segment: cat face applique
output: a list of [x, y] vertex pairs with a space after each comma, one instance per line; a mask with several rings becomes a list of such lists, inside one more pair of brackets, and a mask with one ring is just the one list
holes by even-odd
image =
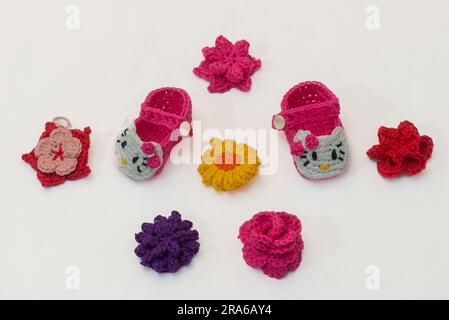
[[348, 162], [348, 147], [343, 127], [336, 127], [330, 135], [315, 136], [309, 131], [299, 130], [294, 137], [294, 142], [292, 148], [295, 164], [300, 174], [309, 179], [323, 179], [335, 176], [343, 172]]
[[123, 130], [117, 137], [115, 145], [115, 152], [118, 164], [120, 170], [128, 176], [136, 180], [143, 180], [155, 174], [157, 170], [161, 167], [162, 161], [162, 156], [163, 152], [161, 147], [158, 143], [152, 142], [142, 142], [136, 132], [135, 124], [134, 123]]

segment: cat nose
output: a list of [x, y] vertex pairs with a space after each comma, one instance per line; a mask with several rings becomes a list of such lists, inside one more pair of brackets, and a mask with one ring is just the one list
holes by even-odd
[[320, 164], [319, 167], [319, 168], [323, 170], [326, 170], [331, 166], [327, 163], [322, 163], [324, 164]]

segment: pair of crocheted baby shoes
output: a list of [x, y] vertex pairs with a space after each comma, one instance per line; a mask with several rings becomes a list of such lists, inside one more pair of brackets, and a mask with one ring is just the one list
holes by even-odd
[[128, 176], [136, 180], [142, 180], [147, 179], [156, 175], [161, 171], [170, 154], [171, 149], [185, 137], [192, 135], [191, 123], [192, 119], [192, 109], [190, 97], [185, 90], [179, 88], [165, 87], [150, 92], [142, 104], [139, 116], [117, 136], [115, 147], [115, 151], [120, 170]]
[[[339, 116], [340, 108], [338, 99], [324, 84], [317, 82], [304, 82], [295, 86], [286, 93], [281, 104], [282, 111], [273, 117], [272, 124], [274, 129], [283, 130], [289, 143], [296, 167], [300, 174], [309, 179], [321, 179], [333, 177], [343, 172], [348, 162], [348, 149], [344, 130]], [[185, 90], [177, 88], [160, 88], [149, 93], [145, 100], [141, 105], [140, 115], [118, 135], [115, 147], [119, 168], [128, 176], [136, 180], [141, 180], [149, 178], [159, 173], [162, 169], [173, 147], [184, 137], [192, 135], [191, 123], [192, 117], [191, 99]]]

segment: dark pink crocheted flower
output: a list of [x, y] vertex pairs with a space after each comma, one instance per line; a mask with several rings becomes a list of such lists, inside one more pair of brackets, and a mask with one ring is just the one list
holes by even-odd
[[261, 61], [249, 55], [248, 51], [250, 44], [245, 40], [236, 41], [235, 45], [223, 36], [220, 36], [216, 38], [215, 47], [206, 47], [202, 50], [205, 60], [202, 61], [199, 66], [193, 69], [194, 74], [201, 78], [210, 81], [208, 88], [209, 92], [218, 92], [222, 93], [227, 91], [234, 87], [244, 91], [249, 91], [252, 83], [250, 76], [261, 67]]
[[301, 235], [301, 222], [296, 216], [285, 212], [259, 212], [241, 226], [239, 233], [239, 237], [243, 243], [243, 257], [247, 264], [255, 268], [260, 268], [268, 276], [280, 279], [284, 277], [288, 272], [296, 269], [300, 264], [304, 245]]

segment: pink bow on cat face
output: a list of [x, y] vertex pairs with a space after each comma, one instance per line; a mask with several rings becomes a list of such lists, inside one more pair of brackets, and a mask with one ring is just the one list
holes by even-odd
[[144, 142], [141, 146], [141, 148], [142, 152], [148, 155], [153, 154], [155, 151], [155, 146], [150, 142]]
[[[317, 137], [316, 136], [312, 134], [308, 134], [305, 139], [305, 144], [307, 148], [307, 149], [312, 150], [316, 149], [319, 145], [319, 141]], [[293, 142], [291, 149], [291, 153], [296, 156], [300, 156], [304, 154], [304, 147], [302, 142], [300, 141], [295, 141], [297, 142]]]
[[142, 144], [141, 149], [144, 154], [151, 155], [146, 159], [147, 165], [149, 168], [154, 169], [158, 168], [161, 164], [161, 162], [159, 158], [155, 152], [155, 147], [153, 143], [149, 142], [146, 142]]
[[291, 146], [291, 151], [292, 155], [297, 156], [302, 156], [300, 155], [304, 154], [304, 149], [303, 145], [301, 141], [295, 141], [297, 142], [293, 142]]
[[306, 137], [305, 142], [306, 146], [309, 150], [313, 150], [317, 148], [319, 144], [319, 141], [316, 136], [312, 134], [308, 134]]

